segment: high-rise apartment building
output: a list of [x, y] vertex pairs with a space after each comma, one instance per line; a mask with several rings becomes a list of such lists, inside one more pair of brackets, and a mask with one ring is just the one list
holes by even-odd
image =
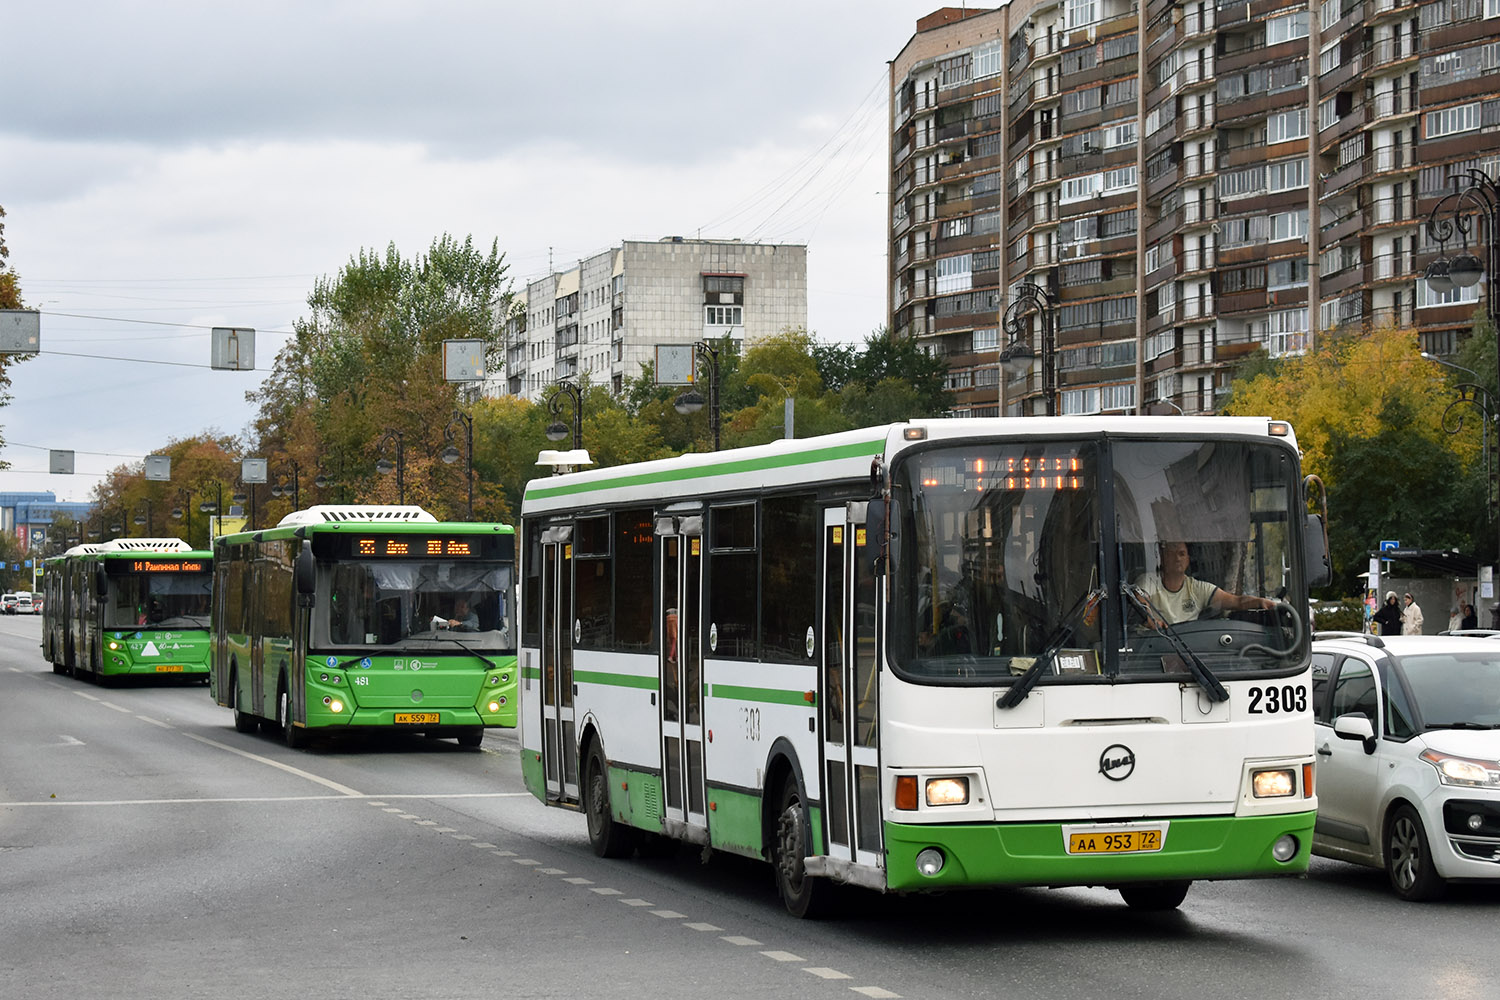
[[[1016, 0], [992, 10], [943, 8], [923, 18], [891, 66], [890, 326], [897, 334], [912, 334], [948, 360], [961, 414], [1045, 413], [1049, 389], [1058, 412], [1215, 412], [1238, 361], [1259, 347], [1278, 357], [1305, 351], [1320, 332], [1391, 323], [1417, 330], [1424, 350], [1450, 354], [1471, 323], [1480, 288], [1434, 293], [1421, 274], [1439, 248], [1427, 237], [1427, 215], [1467, 167], [1500, 176], [1500, 0], [1302, 0]], [[1002, 374], [997, 354], [1018, 338], [1048, 357], [1020, 376]], [[1051, 306], [1007, 310], [1026, 283]]]
[[731, 338], [736, 346], [807, 324], [806, 246], [691, 239], [673, 237], [654, 242], [625, 241], [621, 246], [582, 260], [576, 267], [530, 281], [520, 297], [523, 305], [507, 329], [503, 392], [535, 400], [558, 379], [582, 377], [620, 393], [626, 378], [639, 376], [641, 363], [654, 362], [656, 346]]

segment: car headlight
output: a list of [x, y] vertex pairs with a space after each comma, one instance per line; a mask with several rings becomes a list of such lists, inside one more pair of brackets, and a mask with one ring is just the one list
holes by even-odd
[[1419, 755], [1421, 759], [1435, 766], [1442, 784], [1475, 787], [1500, 786], [1500, 764], [1495, 761], [1477, 760], [1455, 756], [1428, 748]]
[[955, 778], [935, 778], [926, 780], [926, 801], [929, 806], [963, 805], [967, 803], [969, 793], [967, 777], [957, 777]]

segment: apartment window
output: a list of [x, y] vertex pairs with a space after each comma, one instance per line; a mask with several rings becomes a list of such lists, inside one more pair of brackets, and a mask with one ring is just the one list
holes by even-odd
[[743, 325], [742, 314], [742, 306], [727, 306], [711, 305], [705, 307], [705, 325], [711, 327], [720, 327], [739, 326]]
[[1136, 232], [1137, 226], [1137, 214], [1135, 209], [1121, 211], [1107, 214], [1100, 217], [1099, 234], [1101, 238], [1108, 238], [1132, 234]]
[[1445, 306], [1478, 302], [1480, 286], [1479, 284], [1466, 288], [1456, 287], [1446, 293], [1438, 293], [1433, 291], [1423, 277], [1417, 281], [1417, 308]]
[[999, 332], [997, 328], [975, 329], [972, 334], [972, 350], [976, 352], [999, 349]]
[[1065, 27], [1070, 30], [1092, 24], [1097, 20], [1096, 0], [1067, 0], [1065, 11]]
[[948, 58], [941, 61], [938, 68], [938, 83], [939, 89], [948, 89], [959, 86], [969, 81], [971, 74], [971, 55], [967, 52], [961, 55]]
[[1274, 289], [1306, 285], [1308, 278], [1307, 260], [1299, 258], [1289, 258], [1269, 262], [1266, 267], [1267, 273], [1267, 288]]
[[1480, 101], [1430, 112], [1426, 116], [1426, 138], [1434, 138], [1468, 131], [1477, 130], [1480, 126]]
[[970, 290], [972, 286], [972, 255], [965, 254], [953, 257], [941, 258], [937, 261], [937, 270], [936, 291], [940, 294]]
[[1306, 209], [1292, 212], [1274, 214], [1269, 217], [1270, 231], [1268, 239], [1273, 242], [1294, 239], [1305, 239], [1308, 231], [1308, 212]]
[[1308, 347], [1307, 312], [1306, 308], [1299, 308], [1274, 312], [1270, 314], [1267, 330], [1267, 348], [1272, 357], [1304, 354]]
[[1084, 176], [1065, 179], [1061, 184], [1060, 201], [1066, 203], [1081, 200], [1092, 196], [1101, 191], [1103, 178], [1100, 174], [1092, 174]]
[[1137, 188], [1137, 167], [1132, 165], [1111, 170], [1105, 172], [1103, 180], [1103, 189], [1106, 194], [1127, 190], [1131, 190]]
[[1271, 115], [1267, 121], [1267, 143], [1276, 143], [1308, 137], [1308, 111], [1304, 108]]
[[1137, 136], [1137, 128], [1135, 120], [1127, 120], [1117, 124], [1105, 125], [1101, 131], [1102, 146], [1106, 149], [1112, 149], [1122, 146], [1135, 144]]
[[972, 70], [974, 79], [980, 79], [997, 75], [1001, 73], [1003, 67], [1004, 43], [999, 40], [980, 46], [974, 50]]
[[745, 278], [741, 276], [715, 275], [704, 275], [703, 280], [703, 286], [705, 294], [730, 294], [743, 295]]
[[1271, 18], [1266, 21], [1266, 42], [1267, 46], [1309, 36], [1309, 13], [1305, 10], [1289, 14]]
[[1271, 193], [1307, 187], [1307, 163], [1305, 159], [1298, 159], [1269, 164], [1266, 169], [1267, 188]]

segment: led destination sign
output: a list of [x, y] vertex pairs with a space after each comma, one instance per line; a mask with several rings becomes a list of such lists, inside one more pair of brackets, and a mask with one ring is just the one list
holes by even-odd
[[432, 558], [478, 558], [481, 554], [481, 546], [477, 539], [460, 537], [393, 535], [389, 536], [365, 536], [352, 538], [351, 555], [358, 557]]
[[209, 572], [210, 566], [204, 561], [180, 561], [136, 560], [129, 564], [130, 572], [141, 573], [196, 573]]

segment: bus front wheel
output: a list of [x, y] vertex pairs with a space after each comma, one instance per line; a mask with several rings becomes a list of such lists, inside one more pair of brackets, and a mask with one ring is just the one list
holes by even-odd
[[228, 693], [231, 703], [234, 728], [238, 733], [254, 733], [258, 728], [259, 719], [242, 709], [242, 699], [238, 686], [237, 672], [231, 674], [228, 686]]
[[279, 687], [277, 703], [278, 722], [285, 742], [288, 747], [294, 749], [301, 749], [307, 745], [308, 737], [306, 730], [295, 725], [291, 717], [290, 694], [284, 679]]
[[798, 918], [815, 918], [827, 912], [834, 886], [806, 873], [805, 860], [810, 841], [808, 818], [795, 775], [788, 775], [782, 790], [772, 846], [772, 858], [777, 886], [786, 909]]
[[1125, 885], [1118, 888], [1125, 903], [1132, 909], [1147, 911], [1163, 911], [1175, 909], [1183, 902], [1191, 884], [1189, 880]]
[[634, 830], [615, 820], [611, 811], [608, 771], [599, 743], [595, 742], [591, 745], [586, 765], [584, 791], [589, 840], [595, 855], [606, 858], [619, 858], [629, 856], [635, 845]]

